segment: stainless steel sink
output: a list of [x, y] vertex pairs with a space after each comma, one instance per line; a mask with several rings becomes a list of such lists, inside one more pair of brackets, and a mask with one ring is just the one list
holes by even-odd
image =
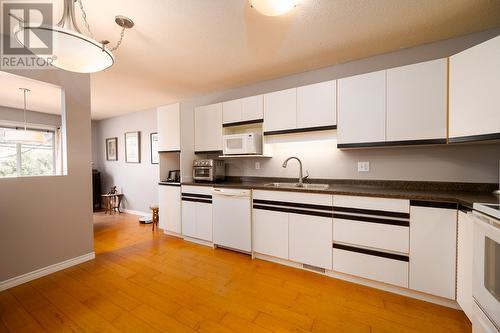
[[277, 188], [300, 188], [314, 190], [325, 190], [329, 188], [329, 185], [327, 184], [303, 183], [305, 184], [300, 185], [299, 183], [284, 183], [277, 182], [273, 183], [264, 184], [264, 187], [265, 186]]

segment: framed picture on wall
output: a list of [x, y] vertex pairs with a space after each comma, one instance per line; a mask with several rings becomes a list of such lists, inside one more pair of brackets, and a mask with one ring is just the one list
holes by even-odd
[[114, 138], [107, 138], [106, 141], [106, 160], [109, 161], [116, 161], [118, 160], [117, 145], [117, 137], [112, 137]]
[[128, 163], [140, 163], [140, 133], [139, 131], [136, 131], [132, 132], [126, 132], [125, 135], [125, 161]]
[[150, 133], [150, 150], [151, 160], [151, 164], [159, 164], [158, 142], [158, 133]]

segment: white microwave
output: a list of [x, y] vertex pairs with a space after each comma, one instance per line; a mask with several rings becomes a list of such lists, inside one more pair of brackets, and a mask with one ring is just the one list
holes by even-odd
[[262, 154], [262, 134], [256, 133], [243, 133], [239, 134], [223, 135], [223, 155], [237, 155], [258, 154]]

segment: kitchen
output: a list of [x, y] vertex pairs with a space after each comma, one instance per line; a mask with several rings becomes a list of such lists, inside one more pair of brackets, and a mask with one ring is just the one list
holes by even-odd
[[[500, 333], [500, 2], [481, 0], [432, 1], [250, 0], [115, 1], [59, 0], [49, 4], [1, 1], [3, 19], [12, 23], [2, 26], [2, 50], [0, 114], [0, 327], [0, 332], [108, 331], [113, 332], [347, 332], [421, 332]], [[4, 61], [6, 47], [19, 59], [38, 59], [37, 68], [21, 68]], [[33, 35], [49, 46], [47, 52], [34, 47]]]
[[[193, 111], [194, 153], [192, 169], [185, 163], [180, 182], [159, 182], [160, 225], [167, 234], [210, 247], [231, 249], [261, 259], [326, 275], [463, 310], [473, 323], [474, 332], [494, 332], [499, 327], [500, 309], [498, 298], [499, 205], [498, 184], [483, 185], [451, 182], [329, 179], [317, 177], [299, 157], [291, 156], [278, 162], [296, 177], [226, 176], [226, 169], [235, 161], [256, 165], [255, 170], [274, 157], [272, 140], [277, 136], [300, 135], [290, 141], [304, 141], [314, 153], [314, 140], [336, 140], [336, 146], [328, 149], [383, 149], [402, 147], [408, 151], [422, 145], [438, 145], [444, 149], [468, 142], [487, 142], [498, 139], [500, 119], [494, 105], [498, 103], [494, 91], [498, 85], [498, 55], [500, 51], [500, 36], [448, 57], [253, 96], [195, 107]], [[160, 151], [182, 151], [180, 103], [158, 108], [158, 121]], [[370, 172], [370, 162], [358, 161], [357, 172]], [[161, 134], [166, 133], [177, 135], [167, 138]], [[484, 82], [479, 88], [474, 85], [479, 81]], [[162, 119], [177, 119], [168, 123]], [[480, 99], [482, 107], [475, 107]]]

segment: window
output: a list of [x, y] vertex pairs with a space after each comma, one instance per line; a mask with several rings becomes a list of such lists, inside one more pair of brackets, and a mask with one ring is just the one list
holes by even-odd
[[5, 133], [8, 131], [24, 131], [24, 129], [19, 129], [0, 127], [0, 177], [38, 176], [51, 175], [56, 175], [56, 157], [55, 130], [45, 130], [31, 129], [43, 138], [41, 143], [26, 144], [24, 143], [12, 143], [5, 141]]

